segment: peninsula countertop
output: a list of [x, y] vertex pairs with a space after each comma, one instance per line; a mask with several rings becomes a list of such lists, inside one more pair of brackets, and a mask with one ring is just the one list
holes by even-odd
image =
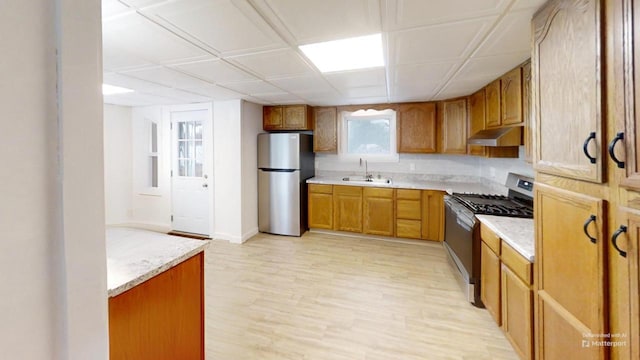
[[519, 218], [503, 216], [481, 215], [476, 215], [476, 218], [483, 224], [487, 226], [499, 236], [504, 241], [525, 258], [531, 262], [534, 262], [535, 253], [534, 236], [534, 224], [533, 219]]
[[398, 181], [392, 180], [391, 184], [377, 183], [373, 182], [369, 184], [360, 182], [352, 183], [345, 181], [338, 177], [331, 177], [317, 176], [307, 180], [307, 183], [312, 184], [342, 185], [349, 186], [364, 186], [407, 189], [434, 190], [444, 191], [448, 193], [494, 193], [491, 188], [479, 182], [467, 182], [436, 180], [402, 180]]
[[138, 229], [114, 227], [109, 227], [106, 234], [107, 271], [108, 297], [114, 297], [167, 270], [203, 251], [209, 245], [209, 241], [203, 240], [197, 240]]

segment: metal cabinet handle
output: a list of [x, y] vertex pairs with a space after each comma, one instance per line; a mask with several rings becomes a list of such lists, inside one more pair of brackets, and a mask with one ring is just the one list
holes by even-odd
[[591, 215], [584, 224], [583, 227], [584, 234], [589, 238], [591, 242], [595, 244], [597, 241], [597, 239], [591, 236], [588, 231], [588, 227], [591, 222], [595, 222], [596, 218], [596, 216], [595, 215]]
[[613, 161], [617, 164], [618, 168], [624, 168], [625, 166], [625, 162], [623, 161], [618, 160], [614, 152], [615, 147], [618, 141], [623, 140], [624, 140], [624, 133], [622, 132], [618, 132], [614, 139], [611, 141], [608, 147], [608, 151], [610, 156]]
[[584, 142], [583, 147], [583, 151], [585, 155], [590, 161], [593, 164], [597, 163], [596, 162], [596, 158], [591, 156], [588, 151], [588, 145], [591, 140], [595, 140], [596, 138], [596, 134], [595, 132], [591, 132], [588, 137]]
[[627, 228], [625, 225], [621, 225], [612, 236], [612, 243], [614, 248], [619, 252], [620, 256], [625, 257], [627, 256], [627, 252], [624, 251], [619, 248], [617, 244], [617, 240], [619, 235], [627, 232]]

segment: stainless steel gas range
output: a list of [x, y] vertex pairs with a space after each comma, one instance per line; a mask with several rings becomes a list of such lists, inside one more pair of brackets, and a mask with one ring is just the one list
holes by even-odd
[[481, 264], [479, 223], [475, 216], [477, 214], [518, 217], [533, 218], [533, 179], [509, 172], [505, 186], [509, 189], [508, 196], [480, 194], [464, 194], [456, 193], [445, 196], [446, 211], [445, 216], [445, 236], [444, 245], [448, 258], [469, 301], [476, 306], [483, 307], [480, 297], [480, 268]]

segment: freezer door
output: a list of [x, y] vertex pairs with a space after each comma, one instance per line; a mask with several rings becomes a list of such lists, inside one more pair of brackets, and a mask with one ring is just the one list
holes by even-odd
[[258, 168], [265, 169], [300, 169], [300, 134], [294, 133], [264, 133], [258, 135]]
[[301, 210], [300, 171], [269, 171], [259, 170], [258, 183], [258, 211], [259, 232], [264, 232], [283, 235], [300, 236], [302, 231], [301, 218]]

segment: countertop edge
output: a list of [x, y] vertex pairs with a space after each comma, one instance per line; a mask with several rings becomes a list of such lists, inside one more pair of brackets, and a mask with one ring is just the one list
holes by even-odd
[[508, 234], [506, 234], [493, 224], [490, 219], [481, 216], [477, 216], [478, 220], [487, 226], [499, 236], [503, 240], [517, 252], [527, 260], [532, 263], [534, 262], [535, 258], [535, 253], [531, 254], [520, 246], [517, 242], [513, 241]]
[[161, 273], [162, 273], [170, 269], [192, 257], [200, 253], [205, 251], [210, 244], [210, 240], [202, 240], [203, 244], [153, 269], [140, 276], [112, 289], [108, 289], [108, 297], [111, 298], [117, 296], [146, 281]]
[[416, 181], [404, 181], [392, 182], [391, 184], [377, 183], [366, 184], [362, 183], [353, 183], [345, 182], [339, 179], [323, 178], [313, 177], [306, 180], [307, 184], [331, 185], [344, 186], [371, 187], [398, 189], [431, 190], [442, 191], [450, 194], [456, 192], [468, 192], [493, 193], [488, 187], [480, 183], [470, 182], [451, 182], [434, 180]]

